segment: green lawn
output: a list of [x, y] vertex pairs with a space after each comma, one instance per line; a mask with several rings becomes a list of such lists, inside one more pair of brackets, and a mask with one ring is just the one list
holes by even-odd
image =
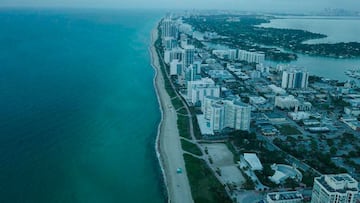
[[277, 126], [278, 129], [282, 135], [298, 135], [302, 133], [295, 127], [290, 125], [280, 125], [282, 126]]
[[189, 118], [186, 116], [178, 115], [177, 123], [179, 131], [180, 136], [183, 137], [190, 139], [192, 139], [190, 133], [189, 122]]
[[188, 154], [184, 154], [185, 165], [191, 188], [192, 195], [195, 203], [228, 203], [233, 202], [229, 198], [226, 193], [223, 185], [219, 182], [203, 160], [198, 159]]
[[203, 155], [200, 149], [194, 144], [186, 140], [182, 139], [181, 138], [181, 142], [182, 148], [183, 150], [193, 154], [196, 155], [201, 156]]

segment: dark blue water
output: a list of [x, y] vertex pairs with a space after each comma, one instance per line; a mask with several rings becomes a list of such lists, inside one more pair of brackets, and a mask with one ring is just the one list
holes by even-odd
[[154, 149], [156, 131], [160, 116], [152, 81], [154, 73], [150, 65], [148, 46], [150, 42], [150, 31], [161, 16], [160, 12], [112, 10], [4, 10], [0, 11], [0, 202], [160, 202], [164, 200], [161, 176]]

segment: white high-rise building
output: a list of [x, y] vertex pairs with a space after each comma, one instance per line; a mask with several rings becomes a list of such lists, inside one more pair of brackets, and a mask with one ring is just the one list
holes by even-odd
[[253, 52], [242, 50], [238, 50], [236, 55], [238, 56], [236, 58], [237, 60], [246, 61], [250, 63], [263, 63], [265, 60], [265, 54], [261, 52]]
[[162, 34], [162, 38], [165, 39], [167, 37], [172, 37], [176, 39], [178, 38], [178, 27], [177, 23], [170, 18], [165, 18], [162, 22], [161, 26]]
[[184, 50], [178, 47], [176, 48], [174, 48], [170, 50], [165, 50], [164, 55], [164, 59], [165, 63], [169, 64], [171, 61], [176, 60], [182, 61], [183, 60]]
[[177, 59], [173, 60], [172, 61], [170, 64], [170, 75], [179, 75], [181, 74], [183, 70], [183, 66], [182, 62], [181, 62]]
[[[239, 100], [235, 100], [237, 101], [234, 101], [234, 109], [235, 107], [234, 116], [234, 129], [238, 130], [249, 131], [250, 129], [251, 111], [251, 106], [244, 103]], [[232, 116], [231, 113], [230, 116]]]
[[[210, 128], [214, 131], [220, 131], [225, 128], [229, 128], [237, 130], [242, 130], [246, 131], [250, 130], [251, 110], [251, 106], [243, 103], [238, 99], [229, 99], [221, 100], [223, 99], [208, 96], [204, 98], [204, 105], [202, 106], [202, 110], [204, 114], [204, 118], [207, 120], [210, 120]], [[220, 119], [219, 116], [223, 116]]]
[[170, 50], [177, 47], [178, 45], [178, 43], [176, 39], [172, 37], [165, 37], [164, 40], [164, 46], [166, 50]]
[[214, 103], [213, 105], [212, 103], [211, 109], [210, 126], [213, 131], [221, 131], [224, 127], [224, 120], [225, 110], [224, 105], [223, 105], [220, 103]]
[[187, 84], [187, 91], [188, 101], [193, 105], [198, 105], [198, 104], [202, 105], [204, 101], [204, 97], [209, 96], [215, 97], [219, 97], [220, 95], [220, 86], [216, 85], [214, 81], [212, 79], [208, 78], [203, 78], [200, 80], [192, 81], [188, 81]]
[[298, 89], [307, 88], [308, 86], [308, 82], [309, 74], [306, 70], [302, 69], [297, 69], [291, 68], [293, 69], [285, 70], [283, 71], [281, 88], [289, 89]]
[[312, 194], [312, 198], [311, 203], [355, 203], [357, 198], [359, 194], [358, 182], [348, 174], [338, 174], [334, 175], [324, 175], [315, 178], [314, 183]]

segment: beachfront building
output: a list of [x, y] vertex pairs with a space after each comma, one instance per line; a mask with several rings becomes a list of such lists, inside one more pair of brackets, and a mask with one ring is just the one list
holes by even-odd
[[184, 50], [181, 48], [178, 47], [174, 48], [170, 50], [165, 50], [164, 55], [164, 59], [165, 63], [170, 64], [171, 61], [176, 60], [182, 61], [183, 60]]
[[208, 96], [204, 98], [204, 102], [202, 108], [204, 114], [204, 118], [209, 121], [210, 128], [215, 131], [220, 131], [226, 128], [237, 130], [249, 131], [250, 129], [251, 110], [251, 106], [241, 102], [239, 98], [226, 99], [222, 99], [215, 97]]
[[164, 19], [161, 24], [161, 28], [162, 32], [161, 32], [163, 40], [164, 39], [167, 37], [172, 37], [176, 39], [178, 38], [178, 32], [179, 34], [178, 26], [176, 22], [177, 21], [173, 21], [170, 17], [168, 17]]
[[166, 37], [162, 40], [164, 41], [164, 46], [165, 50], [170, 50], [174, 48], [178, 47], [178, 43], [176, 39], [172, 37]]
[[266, 196], [266, 202], [269, 203], [300, 203], [304, 201], [303, 195], [296, 191], [285, 191], [283, 192], [276, 192], [268, 193]]
[[191, 81], [200, 80], [201, 78], [201, 77], [198, 73], [198, 67], [200, 66], [192, 65], [187, 66], [189, 67], [185, 67], [184, 72], [184, 78], [186, 82]]
[[242, 61], [246, 61], [250, 63], [263, 63], [265, 60], [265, 54], [262, 52], [247, 51], [243, 50], [237, 50], [236, 59]]
[[172, 76], [177, 75], [181, 75], [183, 70], [183, 63], [178, 60], [179, 59], [175, 59], [171, 61], [170, 66], [170, 75]]
[[334, 175], [323, 175], [314, 179], [314, 184], [312, 194], [312, 198], [311, 203], [355, 203], [359, 193], [358, 182], [348, 174], [336, 174]]
[[205, 96], [219, 97], [220, 95], [220, 86], [216, 85], [214, 81], [212, 79], [208, 78], [202, 78], [201, 80], [189, 81], [187, 83], [187, 99], [190, 105], [196, 106], [200, 106], [203, 104]]
[[284, 70], [282, 76], [282, 80], [281, 87], [285, 89], [300, 89], [307, 88], [308, 86], [308, 82], [309, 74], [306, 70], [302, 69], [300, 69], [290, 68], [292, 69]]

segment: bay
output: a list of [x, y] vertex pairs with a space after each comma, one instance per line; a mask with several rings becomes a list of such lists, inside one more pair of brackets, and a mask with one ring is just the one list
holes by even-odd
[[[305, 16], [301, 17], [297, 16], [289, 16], [271, 20], [271, 23], [262, 24], [259, 26], [265, 27], [295, 29], [299, 29], [327, 35], [328, 37], [321, 39], [310, 40], [304, 43], [311, 43], [313, 44], [320, 43], [356, 42], [360, 42], [360, 22], [360, 18], [347, 18], [343, 17], [339, 18], [328, 18], [316, 16]], [[286, 64], [306, 68], [310, 73], [310, 74], [343, 81], [351, 79], [344, 72], [349, 69], [356, 69], [360, 68], [360, 58], [346, 59], [333, 58], [329, 57], [313, 56], [297, 53], [299, 59]], [[267, 61], [267, 64], [275, 66], [273, 65], [281, 64], [271, 61]]]

